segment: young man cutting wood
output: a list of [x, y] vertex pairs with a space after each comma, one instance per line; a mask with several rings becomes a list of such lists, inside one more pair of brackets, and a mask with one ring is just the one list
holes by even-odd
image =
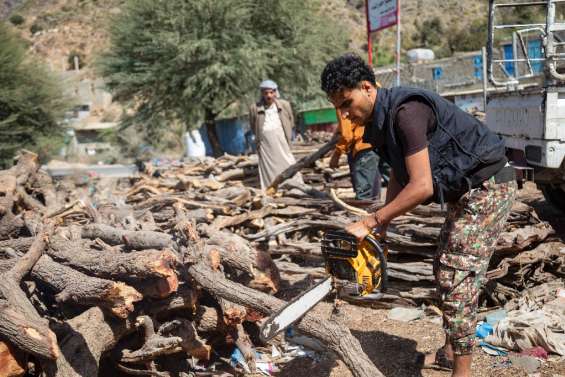
[[442, 228], [434, 265], [434, 271], [441, 302], [446, 338], [445, 345], [433, 355], [428, 355], [424, 361], [425, 366], [436, 364], [453, 369], [452, 376], [470, 377], [478, 298], [492, 253], [512, 206], [516, 191], [514, 169], [506, 162], [504, 142], [480, 122], [437, 94], [426, 90], [403, 87], [389, 89], [377, 88], [373, 70], [358, 56], [348, 53], [333, 60], [327, 64], [321, 76], [321, 86], [342, 116], [355, 123], [365, 125], [364, 141], [374, 146], [376, 151], [392, 168], [384, 207], [346, 228], [360, 240], [377, 227], [385, 237], [387, 226], [392, 220], [419, 205], [433, 201], [447, 206], [447, 218]]

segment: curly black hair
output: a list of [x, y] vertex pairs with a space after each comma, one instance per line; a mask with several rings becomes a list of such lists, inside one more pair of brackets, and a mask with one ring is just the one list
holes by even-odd
[[329, 95], [336, 93], [343, 89], [352, 89], [357, 87], [360, 82], [366, 80], [376, 86], [376, 81], [374, 73], [371, 67], [365, 63], [363, 59], [357, 55], [352, 53], [348, 53], [338, 57], [327, 63], [321, 75], [321, 89]]

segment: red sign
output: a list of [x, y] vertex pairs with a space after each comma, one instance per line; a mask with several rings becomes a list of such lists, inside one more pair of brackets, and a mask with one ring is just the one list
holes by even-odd
[[397, 22], [397, 16], [398, 0], [367, 0], [367, 6], [369, 25], [369, 31], [373, 32], [387, 28], [396, 24]]

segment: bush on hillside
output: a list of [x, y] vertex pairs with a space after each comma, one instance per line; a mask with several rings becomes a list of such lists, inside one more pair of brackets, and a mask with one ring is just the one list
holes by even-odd
[[9, 20], [13, 25], [17, 26], [21, 25], [25, 22], [25, 18], [22, 16], [18, 14], [13, 14], [9, 19]]
[[31, 25], [30, 30], [31, 34], [33, 35], [44, 30], [43, 26], [39, 23], [36, 22]]

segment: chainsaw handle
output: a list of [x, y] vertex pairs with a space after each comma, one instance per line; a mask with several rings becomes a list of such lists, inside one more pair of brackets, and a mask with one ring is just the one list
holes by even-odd
[[384, 249], [380, 242], [379, 242], [375, 236], [369, 234], [365, 238], [373, 247], [377, 254], [380, 263], [379, 266], [381, 275], [381, 285], [378, 291], [383, 293], [386, 292], [388, 285], [387, 261], [384, 253]]

